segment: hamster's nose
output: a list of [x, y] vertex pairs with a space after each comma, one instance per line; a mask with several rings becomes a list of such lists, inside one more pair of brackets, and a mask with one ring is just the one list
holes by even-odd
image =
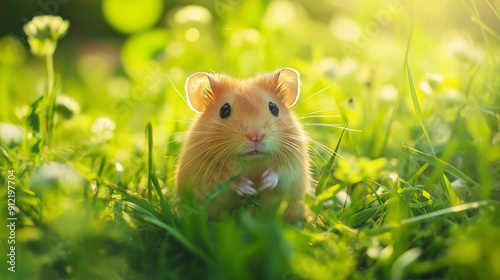
[[263, 140], [261, 139], [263, 139], [265, 135], [262, 133], [249, 133], [248, 135], [247, 133], [247, 137], [250, 141], [255, 142], [259, 142]]

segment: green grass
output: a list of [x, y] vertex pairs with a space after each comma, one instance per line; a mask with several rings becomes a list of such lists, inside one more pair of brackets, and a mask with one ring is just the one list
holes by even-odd
[[[312, 6], [306, 1], [216, 1], [208, 6], [179, 10], [182, 5], [165, 7], [166, 19], [138, 33], [99, 39], [95, 38], [82, 50], [77, 33], [80, 27], [71, 23], [67, 36], [59, 41], [52, 66], [29, 54], [29, 48], [13, 37], [0, 37], [0, 201], [0, 218], [8, 225], [7, 217], [16, 217], [15, 239], [16, 273], [8, 271], [9, 233], [5, 224], [0, 232], [0, 279], [433, 279], [500, 279], [500, 85], [498, 7], [491, 1], [418, 1], [354, 3], [337, 6], [326, 0]], [[244, 77], [283, 67], [293, 67], [302, 74], [301, 98], [294, 108], [311, 138], [314, 186], [305, 199], [311, 215], [304, 223], [289, 225], [277, 217], [253, 218], [243, 206], [232, 220], [208, 221], [203, 202], [180, 203], [174, 193], [175, 168], [193, 114], [182, 96], [184, 80], [194, 71], [214, 71]], [[9, 215], [7, 185], [15, 186], [15, 207]], [[349, 25], [357, 25], [362, 37], [353, 37]], [[183, 22], [182, 12], [194, 18]], [[51, 88], [45, 81], [47, 74], [53, 83]], [[224, 183], [212, 196], [228, 186]]]

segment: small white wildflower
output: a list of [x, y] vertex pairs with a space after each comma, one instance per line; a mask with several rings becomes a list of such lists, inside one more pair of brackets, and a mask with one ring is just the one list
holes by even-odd
[[182, 8], [177, 11], [174, 15], [174, 21], [183, 24], [190, 22], [197, 22], [203, 24], [207, 24], [211, 22], [212, 16], [209, 10], [201, 6], [195, 5], [190, 5]]
[[421, 81], [418, 85], [418, 86], [422, 92], [423, 92], [428, 95], [430, 95], [432, 92], [432, 88], [429, 83], [429, 82], [425, 80], [426, 81]]
[[386, 84], [380, 91], [380, 96], [382, 100], [392, 102], [396, 100], [398, 95], [398, 90], [395, 86], [391, 84]]
[[67, 119], [69, 119], [76, 115], [80, 114], [80, 106], [76, 100], [71, 97], [64, 95], [58, 95], [56, 99], [56, 111], [62, 116]]
[[79, 193], [79, 191], [83, 189], [83, 177], [73, 168], [62, 163], [56, 162], [48, 162], [37, 169], [32, 180], [31, 189], [37, 193], [42, 193], [51, 190], [61, 190], [65, 193]]
[[338, 60], [334, 57], [327, 57], [320, 62], [318, 67], [321, 73], [323, 73], [328, 76], [331, 77], [336, 77], [338, 69], [338, 64], [339, 64]]
[[18, 145], [22, 142], [22, 138], [24, 134], [24, 132], [23, 128], [17, 125], [12, 124], [8, 123], [0, 123], [0, 143], [4, 144], [10, 147], [16, 146]]
[[98, 117], [92, 126], [92, 132], [93, 136], [92, 138], [93, 142], [102, 142], [107, 141], [113, 138], [116, 125], [114, 121], [113, 121], [107, 117]]
[[24, 30], [28, 37], [28, 42], [30, 45], [31, 49], [34, 54], [42, 57], [53, 54], [56, 48], [58, 40], [66, 34], [70, 23], [58, 16], [46, 15], [41, 16], [36, 16], [24, 26]]
[[430, 86], [434, 89], [436, 88], [443, 82], [444, 78], [442, 74], [438, 73], [426, 73], [425, 75]]

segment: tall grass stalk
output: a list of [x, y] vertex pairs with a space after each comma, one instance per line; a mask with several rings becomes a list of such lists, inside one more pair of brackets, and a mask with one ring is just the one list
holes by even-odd
[[148, 199], [150, 203], [153, 203], [153, 198], [152, 189], [153, 185], [159, 197], [160, 204], [164, 213], [169, 208], [162, 193], [160, 184], [157, 176], [155, 172], [153, 156], [153, 129], [151, 123], [148, 123], [146, 127], [146, 146], [147, 154], [146, 152], [147, 158], [147, 171]]
[[425, 162], [443, 170], [450, 174], [451, 174], [457, 178], [461, 179], [475, 186], [480, 186], [477, 182], [455, 167], [444, 161], [440, 159], [435, 156], [427, 154], [423, 152], [407, 146], [403, 146], [403, 151], [416, 157], [421, 160], [425, 161]]
[[405, 66], [411, 94], [414, 109], [423, 132], [427, 140], [433, 155], [436, 155], [430, 138], [424, 123], [423, 121], [423, 117], [418, 98], [410, 66], [409, 65], [409, 55], [411, 44], [412, 33], [410, 30], [410, 35], [408, 41], [405, 57]]
[[333, 168], [337, 154], [345, 132], [349, 122], [348, 120], [345, 124], [338, 141], [334, 151], [333, 152], [326, 167], [324, 168], [322, 174], [321, 172], [320, 178], [315, 191], [315, 195], [317, 196], [321, 194], [324, 190], [325, 188]]
[[45, 144], [49, 149], [52, 145], [52, 138], [54, 126], [54, 115], [56, 98], [58, 86], [59, 85], [58, 80], [55, 79], [53, 60], [53, 54], [48, 54], [45, 59], [46, 63], [47, 79], [47, 87], [46, 100], [48, 101], [46, 121], [47, 126], [46, 129], [46, 135]]

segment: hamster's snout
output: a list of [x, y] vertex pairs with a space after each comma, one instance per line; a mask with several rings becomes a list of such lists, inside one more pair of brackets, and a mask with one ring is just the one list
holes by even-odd
[[256, 131], [247, 132], [246, 135], [247, 139], [249, 140], [247, 145], [248, 153], [253, 156], [260, 154], [262, 151], [264, 144], [265, 132], [261, 131], [256, 130]]
[[251, 141], [257, 143], [262, 141], [262, 140], [265, 136], [265, 134], [261, 132], [255, 132], [253, 133], [249, 133], [247, 134], [247, 138]]

